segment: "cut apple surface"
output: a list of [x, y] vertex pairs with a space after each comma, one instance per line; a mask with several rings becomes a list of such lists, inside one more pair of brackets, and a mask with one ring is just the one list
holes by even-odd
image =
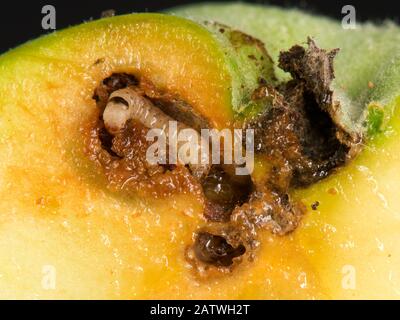
[[[176, 10], [194, 19], [214, 20], [232, 27], [213, 23], [204, 25], [174, 16], [150, 14], [136, 14], [104, 19], [61, 31], [26, 44], [0, 57], [0, 254], [3, 263], [0, 268], [0, 296], [4, 298], [113, 298], [131, 299], [214, 298], [227, 299], [398, 298], [400, 294], [399, 251], [400, 201], [397, 192], [400, 179], [399, 106], [399, 28], [391, 24], [383, 26], [362, 25], [355, 31], [343, 30], [335, 22], [296, 11], [240, 5], [209, 5]], [[110, 178], [119, 171], [102, 170], [105, 162], [123, 166], [112, 152], [93, 153], [88, 142], [102, 116], [101, 84], [115, 74], [132, 75], [148, 98], [161, 99], [166, 96], [177, 102], [189, 105], [191, 114], [199, 115], [212, 128], [238, 126], [261, 111], [269, 102], [265, 100], [254, 100], [253, 93], [262, 85], [276, 86], [290, 77], [277, 67], [278, 53], [304, 41], [314, 35], [319, 45], [328, 50], [340, 48], [335, 67], [336, 77], [332, 85], [337, 99], [343, 106], [337, 116], [345, 131], [370, 133], [360, 154], [328, 177], [305, 188], [290, 188], [291, 197], [307, 209], [297, 229], [287, 235], [275, 235], [267, 228], [258, 230], [258, 246], [251, 255], [246, 244], [246, 250], [215, 237], [215, 243], [222, 243], [232, 255], [228, 262], [220, 260], [221, 268], [212, 268], [193, 262], [192, 246], [199, 232], [219, 229], [224, 222], [205, 219], [202, 191], [186, 167], [174, 182], [183, 184], [176, 193], [156, 186], [154, 194], [145, 188], [156, 180], [147, 175], [149, 184], [142, 188], [116, 183], [110, 187]], [[254, 186], [262, 185], [270, 167], [261, 155], [252, 178]], [[167, 169], [160, 177], [171, 180]], [[139, 144], [130, 147], [139, 150]]]

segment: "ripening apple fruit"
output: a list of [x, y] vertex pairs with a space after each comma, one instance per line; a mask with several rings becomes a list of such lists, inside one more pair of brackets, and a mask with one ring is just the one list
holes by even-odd
[[[134, 14], [103, 19], [67, 29], [32, 41], [2, 55], [0, 59], [0, 283], [2, 298], [152, 298], [291, 299], [314, 298], [397, 298], [400, 290], [398, 231], [400, 227], [400, 200], [397, 194], [400, 182], [400, 120], [400, 29], [390, 22], [381, 26], [357, 24], [356, 30], [344, 30], [339, 23], [298, 11], [257, 6], [228, 4], [195, 6], [172, 10], [191, 19], [165, 14]], [[254, 170], [250, 176], [236, 177], [229, 166], [200, 168], [203, 175], [195, 176], [193, 166], [177, 165], [151, 166], [145, 163], [144, 155], [149, 143], [145, 138], [148, 128], [160, 125], [170, 118], [195, 129], [255, 128], [256, 140], [265, 145], [254, 151]], [[322, 88], [312, 88], [313, 79], [322, 80]], [[334, 74], [321, 72], [334, 68]], [[131, 110], [148, 110], [142, 114]], [[328, 92], [328, 100], [321, 99]]]

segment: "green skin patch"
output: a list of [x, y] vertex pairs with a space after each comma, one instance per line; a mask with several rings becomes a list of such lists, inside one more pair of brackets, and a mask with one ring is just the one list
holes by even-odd
[[384, 120], [384, 112], [383, 108], [377, 105], [371, 104], [368, 109], [368, 114], [366, 124], [367, 122], [367, 133], [369, 137], [372, 137], [381, 132], [382, 132]]
[[203, 22], [204, 26], [213, 33], [216, 38], [220, 43], [224, 51], [226, 59], [226, 64], [231, 75], [232, 83], [232, 106], [235, 116], [238, 120], [242, 120], [247, 117], [257, 114], [266, 108], [264, 101], [255, 101], [252, 94], [263, 84], [275, 85], [277, 82], [274, 71], [274, 64], [266, 49], [261, 41], [228, 26], [220, 24], [216, 22]]
[[[341, 48], [334, 65], [336, 77], [332, 85], [336, 100], [340, 102], [341, 108], [338, 115], [340, 123], [349, 131], [365, 131], [371, 136], [385, 129], [376, 130], [377, 113], [375, 109], [368, 106], [378, 104], [382, 106], [380, 113], [386, 117], [392, 115], [393, 100], [400, 95], [400, 28], [392, 22], [386, 22], [380, 26], [369, 23], [357, 25], [356, 30], [346, 30], [342, 28], [341, 24], [330, 19], [306, 14], [300, 11], [253, 5], [237, 4], [206, 4], [185, 7], [170, 10], [175, 14], [187, 17], [196, 21], [213, 20], [223, 23], [242, 31], [261, 40], [265, 45], [274, 62], [278, 61], [279, 54], [283, 50], [287, 50], [295, 44], [303, 44], [308, 37], [312, 37], [321, 48]], [[290, 75], [284, 72], [275, 65], [275, 70], [278, 80], [283, 81], [290, 79]], [[373, 88], [368, 86], [369, 81], [374, 84]]]

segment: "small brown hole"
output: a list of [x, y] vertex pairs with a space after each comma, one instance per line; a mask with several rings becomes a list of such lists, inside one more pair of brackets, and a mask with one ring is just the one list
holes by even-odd
[[230, 245], [224, 237], [216, 235], [206, 232], [201, 232], [197, 235], [194, 247], [194, 251], [196, 258], [205, 263], [211, 264], [217, 266], [228, 267], [233, 264], [233, 259], [238, 257], [244, 254], [246, 250], [244, 246], [240, 245], [236, 248]]

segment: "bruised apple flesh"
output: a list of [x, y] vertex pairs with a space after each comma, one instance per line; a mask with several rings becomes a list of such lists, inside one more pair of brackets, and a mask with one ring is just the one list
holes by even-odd
[[[382, 25], [358, 24], [356, 30], [344, 30], [338, 23], [298, 11], [238, 4], [190, 6], [173, 10], [174, 14], [134, 14], [102, 19], [48, 35], [3, 54], [0, 59], [0, 292], [1, 298], [146, 299], [154, 298], [261, 299], [398, 298], [400, 293], [400, 251], [398, 247], [400, 225], [399, 172], [400, 28], [389, 22]], [[238, 177], [235, 164], [203, 165], [184, 162], [160, 164], [148, 163], [146, 153], [152, 143], [145, 138], [151, 129], [164, 128], [173, 119], [180, 128], [192, 128], [194, 138], [203, 129], [254, 129], [254, 170]]]

